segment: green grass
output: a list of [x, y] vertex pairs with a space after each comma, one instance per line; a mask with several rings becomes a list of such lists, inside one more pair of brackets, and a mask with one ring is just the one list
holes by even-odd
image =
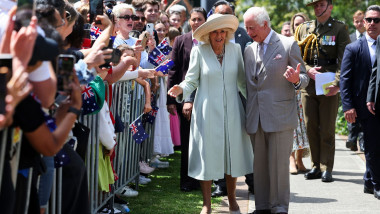
[[[195, 214], [200, 212], [202, 207], [202, 194], [200, 190], [189, 192], [182, 192], [179, 187], [180, 173], [180, 159], [181, 153], [177, 151], [168, 157], [160, 159], [163, 161], [168, 161], [170, 164], [169, 168], [163, 169], [156, 169], [149, 177], [153, 181], [145, 185], [140, 185], [138, 189], [139, 195], [134, 198], [125, 198], [129, 203], [130, 213], [147, 214], [153, 213], [158, 214]], [[212, 199], [212, 209], [215, 209], [220, 203], [222, 199], [221, 197]]]

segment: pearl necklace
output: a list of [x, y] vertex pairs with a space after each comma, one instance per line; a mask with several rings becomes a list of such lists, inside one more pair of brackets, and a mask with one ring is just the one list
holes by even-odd
[[217, 60], [220, 61], [223, 59], [225, 52], [224, 45], [223, 48], [222, 53], [218, 54], [216, 54]]

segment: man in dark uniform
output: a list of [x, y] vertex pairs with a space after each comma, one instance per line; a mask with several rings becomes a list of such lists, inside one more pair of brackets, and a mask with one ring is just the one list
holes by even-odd
[[[335, 124], [338, 110], [339, 100], [339, 95], [340, 65], [346, 45], [350, 42], [349, 34], [347, 30], [347, 25], [340, 21], [331, 18], [331, 14], [333, 7], [332, 0], [313, 0], [306, 6], [313, 6], [316, 18], [316, 20], [306, 22], [295, 32], [295, 38], [300, 46], [306, 65], [306, 69], [310, 79], [309, 85], [302, 91], [302, 101], [305, 118], [306, 127], [310, 145], [312, 167], [311, 171], [305, 174], [305, 179], [315, 179], [322, 178], [322, 182], [333, 182], [332, 173], [334, 161], [335, 149]], [[315, 77], [317, 73], [332, 72], [336, 74], [333, 83], [327, 89], [330, 91], [325, 95], [316, 96], [315, 83]]]

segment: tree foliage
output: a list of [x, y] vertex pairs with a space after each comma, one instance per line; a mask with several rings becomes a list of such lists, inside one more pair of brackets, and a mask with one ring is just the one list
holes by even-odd
[[[236, 0], [236, 13], [239, 17], [241, 21], [244, 13], [247, 9], [253, 6], [262, 6], [266, 8], [268, 12], [271, 19], [272, 27], [275, 31], [280, 32], [283, 22], [290, 21], [293, 15], [299, 12], [303, 12], [307, 14], [311, 19], [315, 19], [314, 12], [312, 7], [304, 6], [312, 0]], [[334, 8], [332, 13], [332, 17], [339, 20], [343, 21], [349, 25], [349, 29], [352, 33], [355, 30], [352, 23], [352, 16], [358, 9], [365, 11], [368, 6], [376, 4], [380, 4], [378, 0], [333, 0]]]

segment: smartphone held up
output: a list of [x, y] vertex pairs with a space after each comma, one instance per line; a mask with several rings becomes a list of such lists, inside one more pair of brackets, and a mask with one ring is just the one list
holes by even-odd
[[95, 21], [95, 25], [96, 24], [101, 24], [101, 22], [95, 20], [96, 18], [97, 15], [103, 15], [104, 11], [103, 10], [103, 0], [92, 0], [89, 2], [90, 8], [90, 23], [93, 23]]
[[57, 90], [61, 92], [69, 92], [70, 90], [69, 84], [73, 81], [73, 73], [75, 61], [75, 57], [74, 55], [66, 54], [61, 54], [58, 56], [57, 63], [57, 68], [56, 72], [57, 78]]
[[12, 55], [10, 54], [0, 54], [0, 114], [4, 114], [5, 112], [5, 107], [6, 105], [5, 98], [7, 94], [7, 83], [10, 79], [12, 75]]
[[35, 15], [35, 11], [36, 3], [34, 0], [17, 0], [17, 7], [15, 23], [14, 28], [17, 32], [22, 27], [28, 26], [30, 22], [32, 16]]

